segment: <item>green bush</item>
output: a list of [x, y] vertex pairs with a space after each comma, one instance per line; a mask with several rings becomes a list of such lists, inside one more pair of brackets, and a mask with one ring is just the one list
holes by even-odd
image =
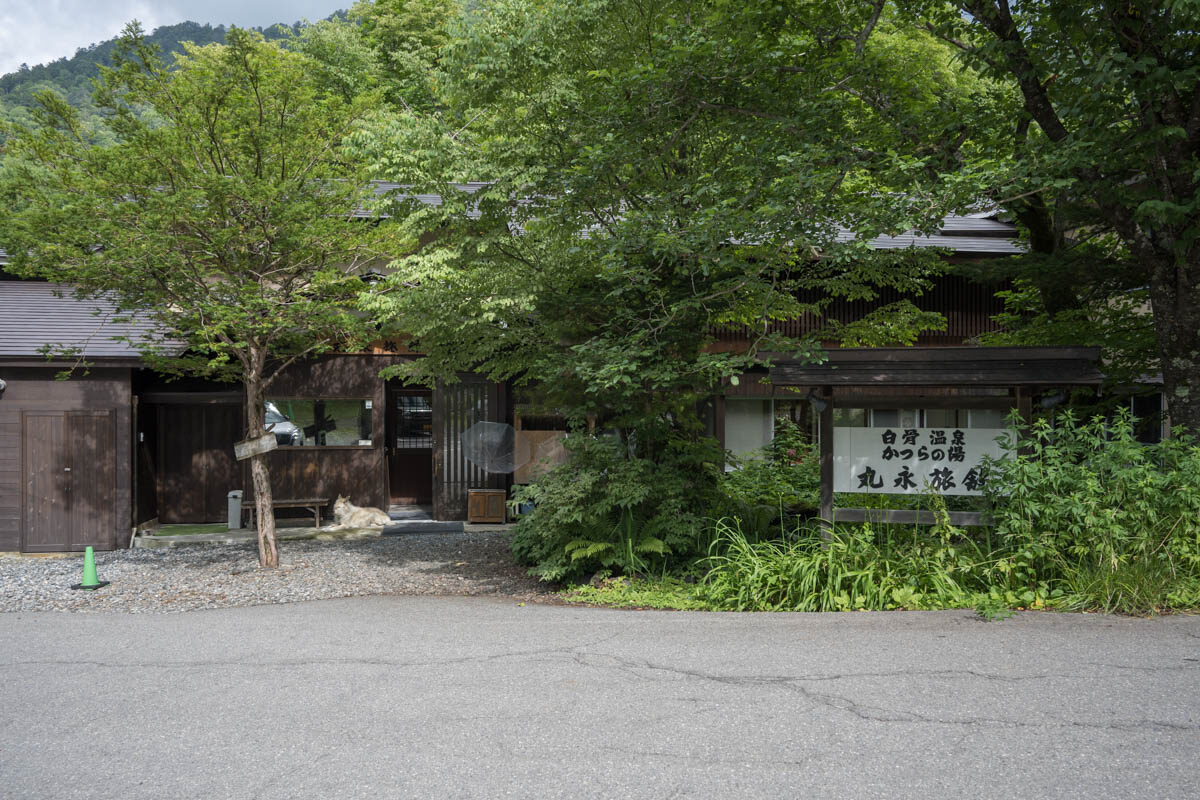
[[567, 438], [568, 461], [529, 485], [514, 491], [514, 504], [533, 503], [532, 511], [521, 517], [514, 532], [513, 551], [518, 560], [532, 566], [531, 573], [549, 582], [583, 578], [597, 571], [648, 574], [686, 566], [704, 553], [709, 541], [707, 515], [718, 500], [721, 454], [715, 442], [670, 438], [654, 460], [633, 456], [616, 438], [579, 435]]
[[732, 463], [738, 468], [724, 474], [722, 478], [722, 490], [731, 500], [751, 506], [765, 506], [775, 510], [776, 515], [780, 508], [790, 510], [815, 510], [819, 504], [820, 469], [818, 455], [814, 446], [806, 442], [798, 426], [787, 420], [779, 420], [773, 440], [756, 453], [739, 461], [735, 459]]
[[1068, 411], [1058, 415], [1054, 425], [1038, 419], [1008, 459], [992, 463], [988, 492], [994, 507], [996, 541], [1022, 559], [1020, 579], [1026, 587], [1050, 586], [1057, 605], [1072, 608], [1141, 613], [1161, 609], [1196, 606], [1200, 574], [1200, 450], [1192, 438], [1181, 433], [1156, 445], [1144, 445], [1134, 439], [1133, 421], [1126, 412], [1109, 421], [1099, 417], [1081, 423]]
[[[1184, 434], [1152, 446], [1137, 443], [1129, 415], [1081, 422], [1064, 412], [1054, 424], [1039, 419], [1004, 460], [990, 462], [987, 496], [970, 501], [991, 506], [995, 528], [962, 530], [948, 524], [947, 499], [933, 494], [910, 499], [939, 518], [933, 527], [889, 525], [837, 525], [827, 541], [814, 521], [803, 522], [785, 512], [815, 502], [819, 471], [814, 453], [788, 431], [735, 472], [720, 473], [720, 452], [711, 444], [672, 440], [655, 461], [630, 457], [617, 440], [572, 437], [572, 461], [517, 494], [518, 502], [533, 501], [536, 509], [518, 525], [513, 550], [545, 580], [569, 580], [600, 571], [663, 576], [698, 569], [704, 576], [695, 589], [696, 605], [719, 610], [807, 610], [975, 608], [986, 618], [1002, 618], [1007, 609], [1048, 607], [1133, 613], [1200, 608], [1200, 447]], [[665, 591], [639, 583], [588, 594], [589, 602], [606, 602], [621, 594], [621, 602], [693, 607], [686, 588], [675, 582]]]

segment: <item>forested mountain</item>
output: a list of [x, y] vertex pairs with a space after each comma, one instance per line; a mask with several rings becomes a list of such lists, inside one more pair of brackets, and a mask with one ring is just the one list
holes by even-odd
[[[109, 64], [117, 38], [108, 40], [78, 49], [73, 56], [60, 58], [50, 63], [31, 67], [24, 65], [17, 71], [0, 76], [0, 119], [18, 120], [27, 118], [35, 93], [44, 89], [52, 89], [61, 94], [69, 103], [83, 112], [85, 119], [91, 115], [91, 80], [97, 76], [98, 65]], [[223, 25], [211, 25], [187, 21], [173, 25], [161, 26], [148, 35], [148, 40], [156, 45], [166, 54], [181, 51], [181, 42], [190, 41], [200, 45], [224, 41], [227, 28]], [[299, 29], [300, 22], [289, 24], [282, 24], [258, 30], [268, 38], [279, 38]]]

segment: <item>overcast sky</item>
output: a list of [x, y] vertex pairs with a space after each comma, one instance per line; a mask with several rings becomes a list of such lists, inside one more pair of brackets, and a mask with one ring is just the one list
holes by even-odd
[[203, 0], [0, 0], [0, 74], [11, 72], [24, 62], [31, 66], [52, 61], [60, 57], [73, 55], [77, 48], [115, 37], [127, 21], [137, 18], [148, 32], [156, 27], [189, 20], [202, 23], [248, 26], [265, 26], [281, 22], [290, 23], [303, 18], [315, 21], [352, 4], [351, 0]]

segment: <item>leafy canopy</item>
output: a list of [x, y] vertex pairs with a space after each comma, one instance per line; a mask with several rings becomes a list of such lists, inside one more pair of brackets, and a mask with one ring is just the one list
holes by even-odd
[[[618, 427], [677, 426], [697, 398], [773, 351], [812, 353], [817, 344], [766, 336], [767, 323], [819, 311], [831, 296], [870, 300], [882, 285], [918, 292], [941, 265], [931, 254], [874, 252], [862, 242], [878, 233], [935, 227], [958, 189], [942, 175], [956, 159], [942, 143], [970, 148], [961, 119], [986, 113], [963, 76], [952, 71], [947, 49], [923, 34], [897, 29], [880, 6], [823, 3], [664, 2], [502, 0], [462, 12], [437, 55], [438, 108], [425, 114], [408, 108], [358, 135], [355, 143], [373, 157], [380, 175], [444, 199], [440, 207], [413, 205], [405, 223], [423, 247], [395, 265], [388, 293], [372, 296], [366, 306], [383, 319], [399, 317], [416, 347], [431, 356], [410, 368], [416, 377], [449, 377], [466, 368], [541, 385], [551, 403], [577, 417], [616, 412]], [[906, 301], [882, 310], [845, 334], [855, 342], [911, 341], [919, 330], [943, 324]], [[749, 326], [752, 345], [746, 353], [716, 352], [712, 330], [721, 325]], [[826, 299], [804, 304], [795, 298], [804, 289], [819, 289]], [[839, 237], [839, 223], [859, 236], [856, 242]]]
[[318, 87], [309, 57], [285, 50], [252, 32], [230, 29], [226, 45], [188, 46], [168, 69], [134, 23], [126, 31], [111, 68], [104, 69], [95, 98], [116, 144], [93, 146], [75, 111], [54, 94], [41, 95], [35, 127], [10, 126], [5, 193], [21, 211], [6, 219], [2, 238], [18, 272], [73, 284], [84, 294], [106, 293], [124, 310], [152, 317], [164, 338], [191, 346], [186, 359], [158, 360], [159, 367], [233, 378], [264, 367], [267, 357], [285, 359], [327, 350], [369, 331], [348, 303], [359, 289], [361, 264], [385, 251], [392, 232], [352, 216], [370, 191], [364, 172], [341, 152], [341, 141], [375, 102], [369, 94], [349, 99]]
[[[1139, 374], [1129, 363], [1140, 360], [1142, 376], [1161, 369], [1173, 421], [1200, 431], [1200, 392], [1193, 387], [1200, 365], [1200, 8], [1193, 2], [1046, 0], [1012, 3], [1003, 0], [913, 1], [902, 3], [924, 25], [961, 51], [965, 70], [978, 70], [1007, 88], [1011, 103], [1007, 122], [979, 132], [991, 144], [964, 164], [963, 177], [987, 187], [997, 201], [1012, 209], [1028, 234], [1031, 256], [1006, 262], [1006, 268], [1039, 296], [1023, 304], [1031, 319], [1030, 335], [1083, 335], [1082, 343], [1106, 344], [1109, 358], [1123, 362], [1123, 375]], [[1129, 310], [1117, 324], [1130, 335], [1110, 337], [1105, 327], [1119, 306]], [[1152, 330], [1153, 346], [1134, 351], [1123, 349]], [[1088, 316], [1095, 322], [1090, 328], [1077, 324]], [[1138, 307], [1147, 300], [1152, 317]]]

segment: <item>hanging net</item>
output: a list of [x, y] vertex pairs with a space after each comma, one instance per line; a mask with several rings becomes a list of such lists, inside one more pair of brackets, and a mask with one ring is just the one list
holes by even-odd
[[493, 422], [477, 422], [465, 430], [460, 437], [464, 455], [468, 461], [488, 473], [510, 473], [528, 463], [531, 457], [529, 443], [522, 437], [517, 437], [515, 429], [511, 425]]

